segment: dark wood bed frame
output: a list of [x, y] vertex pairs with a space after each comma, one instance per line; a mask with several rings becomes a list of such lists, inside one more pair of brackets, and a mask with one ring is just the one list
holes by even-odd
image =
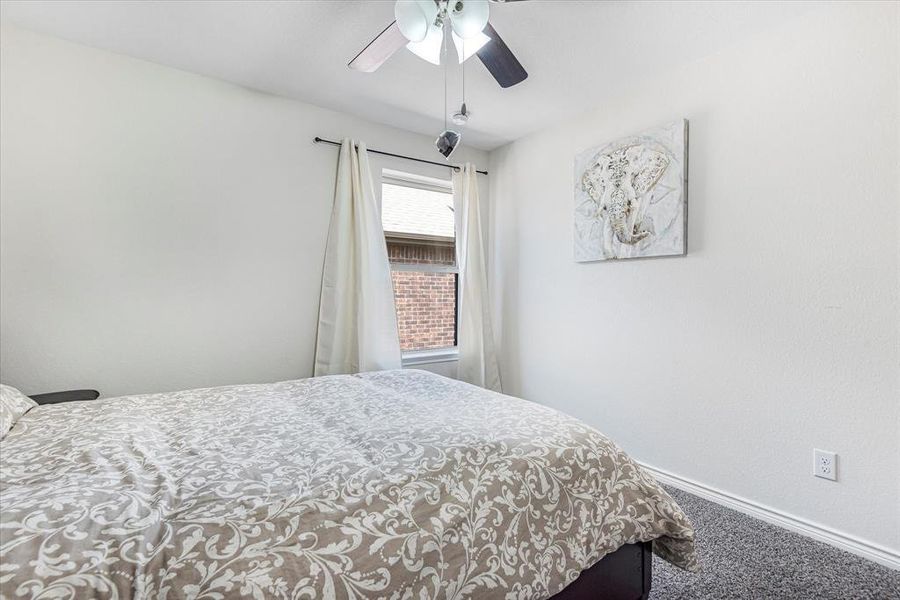
[[652, 542], [642, 542], [623, 546], [614, 552], [606, 556], [590, 568], [582, 572], [578, 579], [559, 593], [553, 596], [551, 600], [644, 600], [648, 598], [651, 586], [652, 564]]
[[[652, 564], [652, 542], [645, 542], [624, 545], [614, 552], [606, 556], [590, 568], [582, 572], [578, 579], [559, 593], [553, 596], [551, 600], [644, 600], [648, 598], [651, 586]], [[90, 400], [98, 398], [100, 394], [95, 390], [72, 390], [61, 392], [35, 395], [31, 397], [39, 404], [52, 404], [71, 401]]]

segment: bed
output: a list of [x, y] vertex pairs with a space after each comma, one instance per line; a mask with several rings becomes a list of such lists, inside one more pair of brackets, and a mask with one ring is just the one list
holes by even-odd
[[415, 598], [602, 598], [614, 595], [619, 579], [649, 587], [649, 551], [689, 571], [697, 568], [691, 523], [669, 495], [616, 445], [586, 424], [546, 407], [421, 371], [400, 370], [35, 406], [17, 419], [0, 443], [0, 594], [4, 598]]

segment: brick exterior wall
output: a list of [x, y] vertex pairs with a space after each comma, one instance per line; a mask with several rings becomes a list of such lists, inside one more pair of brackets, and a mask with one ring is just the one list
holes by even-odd
[[[455, 346], [456, 312], [456, 274], [400, 270], [393, 270], [392, 276], [401, 346], [403, 351], [445, 348]], [[387, 245], [389, 259], [392, 264], [428, 264], [455, 265], [455, 251], [452, 245], [433, 245], [406, 240], [389, 240]]]
[[452, 244], [440, 245], [431, 244], [409, 240], [388, 239], [387, 246], [389, 262], [394, 263], [455, 265], [455, 248]]

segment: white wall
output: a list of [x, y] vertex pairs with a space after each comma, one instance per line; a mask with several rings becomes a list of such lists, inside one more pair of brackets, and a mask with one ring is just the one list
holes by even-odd
[[[600, 428], [638, 459], [674, 473], [893, 549], [900, 550], [900, 354], [898, 255], [900, 199], [900, 35], [897, 3], [832, 5], [671, 73], [612, 85], [593, 111], [492, 152], [493, 253], [492, 286], [495, 296], [505, 391], [559, 408]], [[573, 159], [577, 151], [681, 117], [690, 119], [689, 255], [685, 258], [577, 264], [573, 261]], [[811, 477], [813, 446], [839, 453], [838, 483]]]
[[[127, 57], [4, 26], [0, 40], [0, 276], [0, 378], [28, 393], [93, 386], [110, 395], [311, 376], [323, 256], [332, 202], [337, 149], [312, 143], [313, 136], [363, 138], [371, 147], [425, 157], [437, 156], [430, 138], [362, 121], [353, 117]], [[385, 167], [447, 178], [447, 169], [372, 155], [373, 169]], [[486, 154], [460, 148], [452, 158], [486, 164]]]

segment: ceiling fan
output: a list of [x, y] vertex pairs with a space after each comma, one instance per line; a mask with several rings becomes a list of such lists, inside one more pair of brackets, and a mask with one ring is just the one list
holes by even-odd
[[391, 56], [404, 46], [417, 55], [434, 64], [441, 64], [441, 49], [448, 30], [457, 52], [459, 63], [463, 62], [475, 53], [501, 87], [507, 88], [517, 84], [527, 78], [528, 74], [497, 32], [489, 22], [489, 3], [519, 2], [524, 0], [434, 0], [397, 0], [395, 7], [395, 20], [368, 44], [348, 65], [352, 69], [364, 72], [374, 72]]

